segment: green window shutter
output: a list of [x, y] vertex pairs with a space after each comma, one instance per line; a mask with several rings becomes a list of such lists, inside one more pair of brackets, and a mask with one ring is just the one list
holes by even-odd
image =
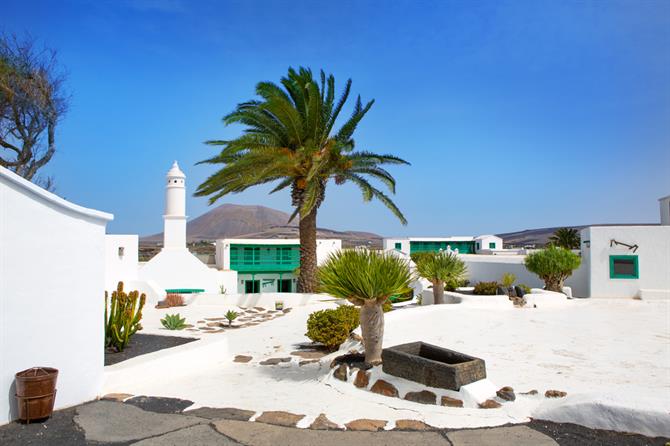
[[489, 249], [495, 249], [496, 245], [495, 242], [490, 242], [489, 245]]
[[399, 251], [402, 249], [402, 244], [400, 242], [396, 242], [395, 245], [395, 249]]
[[639, 272], [638, 255], [609, 255], [610, 277], [612, 279], [639, 279]]

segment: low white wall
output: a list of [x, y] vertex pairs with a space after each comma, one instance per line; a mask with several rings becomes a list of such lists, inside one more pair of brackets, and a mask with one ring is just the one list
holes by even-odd
[[6, 423], [17, 417], [14, 377], [16, 372], [35, 366], [47, 366], [59, 369], [55, 409], [71, 406], [93, 399], [99, 395], [103, 379], [104, 339], [102, 320], [104, 312], [105, 252], [105, 228], [112, 215], [74, 205], [0, 167], [0, 424]]
[[[532, 288], [543, 288], [544, 282], [536, 275], [527, 270], [524, 264], [525, 256], [517, 255], [506, 256], [502, 255], [472, 255], [465, 254], [459, 256], [465, 262], [468, 269], [468, 279], [473, 287], [477, 282], [488, 281], [500, 281], [504, 273], [513, 273], [516, 277], [516, 284], [524, 284]], [[571, 287], [575, 297], [588, 297], [587, 286], [587, 268], [583, 265], [566, 280], [565, 285]]]

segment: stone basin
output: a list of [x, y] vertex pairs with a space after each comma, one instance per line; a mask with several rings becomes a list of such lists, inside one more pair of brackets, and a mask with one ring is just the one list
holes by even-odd
[[460, 387], [486, 378], [485, 364], [484, 360], [451, 350], [423, 342], [413, 342], [382, 349], [382, 368], [385, 373], [423, 384], [427, 386], [458, 391]]

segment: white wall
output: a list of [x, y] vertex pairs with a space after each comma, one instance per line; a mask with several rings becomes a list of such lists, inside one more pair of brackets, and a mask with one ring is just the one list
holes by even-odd
[[[540, 288], [544, 287], [544, 282], [536, 275], [527, 270], [524, 264], [525, 256], [519, 255], [492, 255], [488, 256], [480, 255], [460, 255], [460, 258], [465, 261], [468, 271], [468, 279], [472, 287], [479, 281], [500, 281], [503, 273], [513, 273], [516, 277], [516, 284], [524, 284], [532, 288]], [[565, 285], [571, 287], [573, 296], [578, 297], [588, 297], [588, 289], [586, 283], [586, 270], [583, 264], [579, 269], [573, 272], [572, 276], [566, 280]]]
[[401, 246], [400, 252], [404, 253], [409, 255], [410, 251], [410, 240], [407, 238], [383, 238], [383, 251], [392, 250], [396, 250], [395, 244], [400, 242]]
[[[138, 276], [138, 249], [139, 239], [138, 235], [127, 235], [107, 234], [105, 237], [105, 290], [111, 290], [115, 289], [119, 281], [127, 282], [137, 280]], [[120, 248], [123, 248], [123, 255], [120, 255]]]
[[14, 373], [35, 366], [47, 366], [59, 369], [55, 407], [60, 408], [78, 404], [97, 397], [102, 385], [104, 361], [104, 338], [103, 329], [105, 266], [105, 228], [112, 215], [74, 205], [44, 190], [0, 167], [0, 425], [16, 417]]
[[660, 215], [660, 219], [661, 225], [666, 225], [664, 226], [670, 225], [670, 195], [663, 198], [659, 199]]
[[[590, 297], [620, 297], [624, 298], [639, 297], [644, 298], [644, 294], [660, 297], [670, 298], [670, 226], [603, 226], [586, 228], [581, 231], [582, 243], [582, 255], [588, 271], [588, 285]], [[611, 255], [638, 255], [639, 279], [624, 279], [610, 278], [610, 270], [609, 259]], [[625, 246], [610, 246], [611, 239], [631, 245], [638, 245], [638, 250], [634, 252]]]

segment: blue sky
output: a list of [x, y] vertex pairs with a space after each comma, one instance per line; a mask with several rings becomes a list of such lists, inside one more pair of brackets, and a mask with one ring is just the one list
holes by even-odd
[[[377, 102], [357, 130], [357, 148], [393, 153], [409, 160], [413, 166], [392, 168], [399, 184], [395, 199], [410, 221], [404, 228], [380, 203], [364, 203], [354, 186], [330, 186], [319, 216], [319, 226], [340, 229], [366, 230], [385, 235], [465, 235], [503, 232], [537, 227], [599, 223], [658, 222], [658, 198], [670, 193], [670, 1], [550, 1], [546, 0], [325, 2], [295, 1], [26, 1], [4, 0], [0, 32], [29, 34], [56, 50], [68, 73], [67, 87], [72, 96], [71, 109], [57, 131], [59, 151], [44, 173], [55, 175], [58, 193], [73, 202], [116, 214], [108, 232], [149, 234], [162, 230], [164, 174], [176, 158], [185, 170], [190, 194], [214, 167], [193, 165], [213, 153], [203, 140], [232, 138], [240, 133], [240, 127], [222, 127], [221, 117], [252, 96], [255, 84], [261, 80], [278, 80], [290, 66], [307, 66], [332, 72], [340, 85], [352, 77], [354, 92]], [[290, 211], [288, 194], [268, 195], [268, 186], [224, 198], [220, 203], [259, 204]], [[208, 210], [206, 199], [190, 197], [187, 214], [194, 217]]]

